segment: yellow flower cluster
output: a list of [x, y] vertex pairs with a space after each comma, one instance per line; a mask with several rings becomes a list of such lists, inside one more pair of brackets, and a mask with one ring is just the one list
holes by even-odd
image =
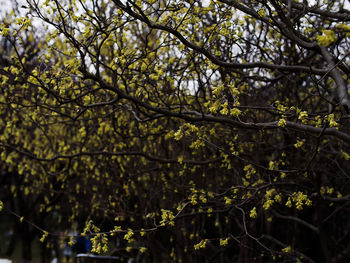
[[140, 247], [139, 249], [140, 253], [145, 253], [147, 250], [147, 248], [145, 247]]
[[290, 253], [291, 251], [292, 250], [290, 245], [286, 247], [281, 250], [286, 253]]
[[263, 9], [259, 9], [258, 14], [260, 15], [258, 16], [265, 17], [266, 15], [266, 11]]
[[208, 239], [203, 239], [205, 240], [202, 240], [197, 244], [194, 245], [194, 249], [197, 250], [202, 249], [200, 248], [205, 248], [208, 241]]
[[171, 226], [174, 226], [175, 225], [174, 221], [175, 217], [172, 211], [163, 209], [161, 209], [162, 214], [161, 216], [162, 220], [160, 221], [160, 225], [162, 226], [166, 226], [164, 225], [168, 224]]
[[44, 242], [48, 235], [48, 232], [44, 231], [43, 230], [43, 234], [41, 238], [40, 237], [40, 242]]
[[101, 252], [106, 253], [108, 250], [108, 239], [106, 234], [98, 234], [91, 239], [92, 243], [92, 248], [91, 252], [99, 254], [103, 253]]
[[341, 150], [341, 157], [346, 160], [349, 160], [350, 159], [350, 155], [347, 153]]
[[10, 28], [4, 24], [0, 24], [0, 35], [5, 36], [9, 36], [10, 34]]
[[241, 113], [241, 111], [237, 108], [232, 108], [230, 114], [230, 115], [234, 117], [238, 117]]
[[281, 127], [285, 127], [287, 124], [285, 119], [283, 118], [281, 118], [278, 122], [278, 126]]
[[250, 215], [251, 218], [256, 218], [257, 216], [256, 206], [255, 208], [254, 206], [252, 210], [251, 208]]
[[[325, 186], [327, 187], [323, 186], [320, 189], [320, 194], [323, 195], [327, 193], [328, 195], [332, 195], [334, 193], [334, 189], [333, 187]], [[337, 196], [338, 198], [342, 196], [341, 195], [338, 191], [337, 193]]]
[[303, 124], [306, 124], [308, 116], [308, 113], [305, 111], [300, 111], [298, 118], [298, 119], [302, 121]]
[[330, 45], [335, 42], [337, 38], [335, 32], [331, 30], [322, 30], [322, 35], [318, 35], [316, 38], [318, 43], [322, 46], [324, 46], [326, 47]]
[[303, 193], [299, 191], [292, 194], [288, 199], [288, 200], [285, 205], [288, 207], [292, 207], [292, 203], [294, 202], [297, 210], [302, 210], [304, 205], [309, 206], [313, 205], [312, 204], [312, 201], [308, 198], [306, 194], [303, 194]]
[[265, 199], [266, 199], [264, 203], [263, 204], [263, 208], [266, 210], [270, 209], [272, 205], [276, 202], [280, 203], [282, 202], [282, 198], [280, 194], [278, 194], [274, 188], [271, 189], [266, 191], [265, 195]]
[[230, 238], [229, 237], [224, 239], [222, 239], [224, 238], [220, 239], [220, 246], [224, 246], [228, 245], [228, 242]]
[[328, 119], [330, 127], [338, 127], [339, 125], [334, 119], [334, 114], [329, 114], [328, 117]]
[[130, 241], [134, 234], [134, 233], [130, 228], [127, 233], [124, 235], [124, 239], [128, 241]]
[[229, 205], [232, 204], [232, 199], [228, 197], [224, 197], [225, 203], [225, 204]]
[[246, 172], [245, 177], [248, 179], [250, 179], [252, 175], [256, 174], [256, 171], [254, 167], [250, 164], [248, 165], [247, 165], [242, 169]]
[[180, 127], [174, 134], [174, 138], [175, 140], [179, 140], [185, 135], [191, 135], [189, 134], [194, 133], [198, 132], [199, 128], [193, 124], [187, 123], [186, 124]]
[[350, 35], [350, 25], [344, 24], [338, 24], [336, 25], [337, 29], [338, 29], [346, 32], [346, 36], [349, 37]]
[[294, 145], [295, 148], [299, 148], [302, 147], [305, 141], [306, 140], [297, 140], [297, 141]]

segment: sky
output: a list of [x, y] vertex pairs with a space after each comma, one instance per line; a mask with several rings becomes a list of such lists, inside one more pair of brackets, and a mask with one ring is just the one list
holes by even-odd
[[[0, 0], [0, 18], [2, 17], [11, 10], [12, 6], [14, 6], [15, 0]], [[20, 6], [23, 4], [24, 6], [26, 2], [25, 0], [17, 0], [18, 3], [20, 3], [19, 7]], [[22, 11], [26, 11], [24, 10], [22, 9]]]

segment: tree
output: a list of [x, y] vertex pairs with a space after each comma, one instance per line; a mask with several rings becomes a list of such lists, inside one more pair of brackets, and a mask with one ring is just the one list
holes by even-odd
[[[3, 123], [0, 138], [1, 156], [5, 169], [12, 169], [24, 178], [19, 190], [29, 196], [41, 196], [46, 212], [59, 213], [63, 227], [75, 220], [87, 222], [82, 233], [92, 235], [93, 252], [107, 252], [109, 240], [119, 236], [126, 253], [145, 253], [145, 261], [220, 262], [269, 262], [272, 258], [279, 262], [345, 262], [350, 258], [349, 233], [349, 126], [349, 56], [350, 13], [345, 1], [309, 4], [295, 1], [163, 1], [28, 1], [26, 7], [27, 15], [6, 22], [0, 27], [4, 42], [11, 47], [10, 54], [1, 67], [2, 86], [0, 103]], [[48, 224], [43, 237], [55, 236], [57, 228]], [[24, 45], [26, 39], [36, 40], [36, 45]]]

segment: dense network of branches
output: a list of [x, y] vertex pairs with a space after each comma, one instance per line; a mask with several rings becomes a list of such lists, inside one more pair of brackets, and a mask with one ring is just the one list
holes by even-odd
[[[94, 253], [110, 253], [141, 258], [146, 262], [291, 262], [348, 262], [350, 255], [350, 184], [350, 157], [349, 88], [350, 12], [347, 0], [324, 1], [266, 0], [245, 1], [231, 0], [186, 1], [168, 0], [28, 0], [25, 5], [17, 7], [1, 22], [0, 84], [0, 135], [1, 171], [0, 178], [3, 213], [16, 216], [14, 241], [17, 236], [29, 243], [38, 235], [43, 244], [43, 251], [70, 234], [66, 231], [77, 221], [77, 230], [91, 237]], [[31, 250], [23, 246], [23, 258], [31, 259]], [[111, 245], [116, 239], [119, 245], [113, 250]]]

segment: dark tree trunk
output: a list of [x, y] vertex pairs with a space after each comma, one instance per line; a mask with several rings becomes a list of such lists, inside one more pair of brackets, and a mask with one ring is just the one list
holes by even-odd
[[13, 232], [11, 236], [10, 237], [9, 243], [6, 250], [5, 255], [6, 258], [10, 258], [12, 255], [15, 249], [16, 245], [17, 238], [18, 232], [17, 234], [16, 226], [13, 227]]
[[20, 227], [21, 230], [20, 235], [22, 243], [22, 254], [23, 262], [31, 262], [32, 258], [32, 252], [31, 247], [32, 239], [31, 232], [29, 228], [28, 224], [21, 224]]

